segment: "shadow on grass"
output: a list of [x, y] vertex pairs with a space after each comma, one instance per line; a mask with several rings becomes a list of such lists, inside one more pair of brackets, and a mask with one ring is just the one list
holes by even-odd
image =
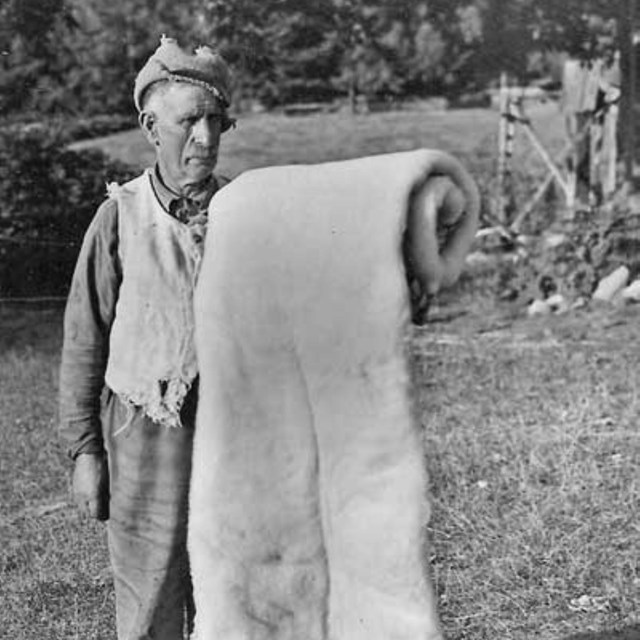
[[563, 638], [562, 640], [640, 640], [640, 627], [631, 627], [621, 631], [615, 632], [611, 631], [597, 632], [587, 632]]

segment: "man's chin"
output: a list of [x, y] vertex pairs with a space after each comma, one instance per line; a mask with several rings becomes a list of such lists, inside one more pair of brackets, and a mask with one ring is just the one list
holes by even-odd
[[201, 180], [209, 176], [213, 171], [217, 162], [217, 158], [192, 158], [189, 163], [189, 173], [195, 180]]

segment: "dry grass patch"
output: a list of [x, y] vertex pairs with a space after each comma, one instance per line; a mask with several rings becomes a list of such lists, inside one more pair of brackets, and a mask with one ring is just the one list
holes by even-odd
[[422, 329], [415, 344], [420, 403], [434, 499], [434, 516], [432, 522], [433, 559], [446, 625], [452, 640], [491, 638], [560, 640], [591, 629], [603, 632], [595, 637], [605, 640], [613, 633], [639, 625], [640, 571], [637, 547], [640, 531], [640, 437], [636, 427], [640, 404], [637, 388], [638, 355], [628, 346], [638, 339], [637, 312], [609, 335], [590, 330], [591, 314], [567, 321], [579, 337], [581, 324], [589, 339], [572, 339], [567, 326], [541, 330], [540, 323], [517, 323], [497, 337], [467, 331], [466, 339], [439, 344], [438, 334]]
[[[640, 535], [640, 440], [636, 426], [640, 404], [637, 388], [638, 312], [587, 312], [570, 318], [529, 321], [471, 313], [415, 331], [414, 364], [435, 508], [430, 528], [432, 562], [445, 625], [449, 640], [511, 639], [516, 640], [611, 640], [617, 631], [639, 627], [640, 572], [637, 548]], [[22, 322], [14, 316], [13, 347], [4, 349], [0, 365], [0, 495], [4, 506], [0, 522], [0, 630], [11, 640], [75, 638], [113, 640], [113, 595], [102, 525], [80, 520], [67, 499], [67, 465], [55, 439], [55, 395], [60, 312], [22, 312]], [[37, 349], [24, 344], [19, 335], [40, 339]]]
[[104, 528], [98, 524], [81, 521], [68, 498], [68, 464], [58, 444], [55, 431], [57, 377], [61, 314], [59, 310], [29, 312], [12, 308], [0, 311], [3, 334], [0, 346], [0, 513], [0, 637], [15, 640], [114, 640], [112, 583], [108, 570]]

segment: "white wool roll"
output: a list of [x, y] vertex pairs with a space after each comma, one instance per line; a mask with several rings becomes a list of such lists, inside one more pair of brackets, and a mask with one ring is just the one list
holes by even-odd
[[278, 167], [247, 172], [218, 193], [211, 203], [207, 244], [196, 296], [196, 335], [200, 374], [200, 400], [195, 440], [190, 508], [189, 543], [196, 607], [197, 640], [439, 640], [441, 636], [428, 571], [424, 534], [429, 511], [420, 430], [413, 414], [406, 345], [410, 306], [401, 246], [413, 197], [433, 175], [448, 175], [461, 189], [473, 214], [477, 215], [477, 192], [468, 174], [452, 157], [435, 151], [421, 150], [318, 165]]

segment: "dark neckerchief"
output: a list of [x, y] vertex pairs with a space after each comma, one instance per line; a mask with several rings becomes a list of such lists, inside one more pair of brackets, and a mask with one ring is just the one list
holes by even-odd
[[165, 211], [181, 222], [188, 224], [192, 218], [199, 218], [207, 213], [209, 202], [219, 187], [216, 177], [212, 174], [210, 178], [199, 185], [190, 189], [189, 192], [181, 194], [174, 191], [165, 184], [160, 175], [157, 164], [151, 175], [151, 183], [157, 199]]

